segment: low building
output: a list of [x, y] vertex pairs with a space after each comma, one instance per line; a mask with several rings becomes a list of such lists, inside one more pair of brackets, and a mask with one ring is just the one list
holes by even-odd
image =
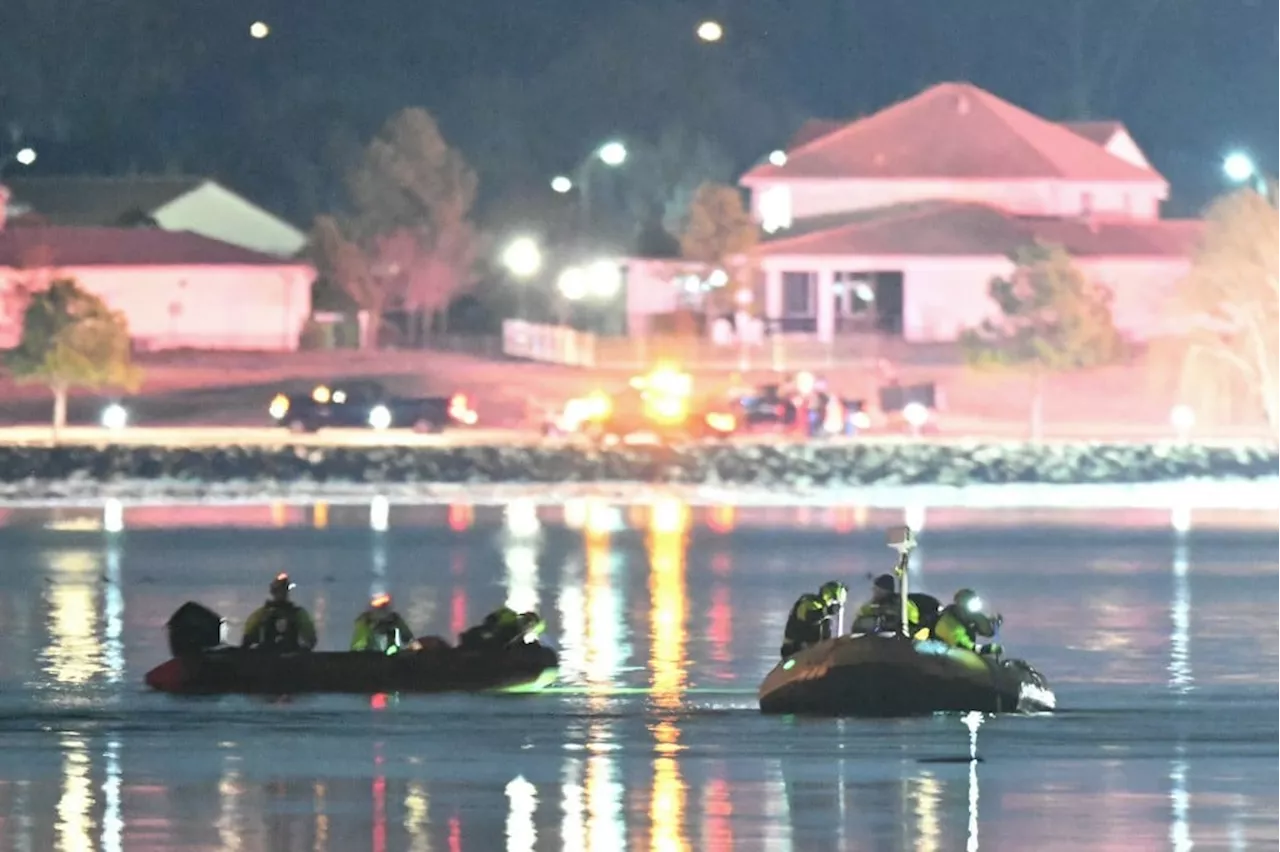
[[62, 226], [5, 227], [6, 188], [0, 185], [0, 348], [11, 348], [20, 341], [25, 289], [38, 289], [58, 278], [72, 278], [126, 316], [135, 345], [144, 350], [187, 348], [202, 349], [292, 351], [298, 348], [300, 334], [311, 313], [311, 286], [317, 273], [311, 265], [284, 259], [192, 233], [152, 229]]
[[1079, 268], [1113, 290], [1116, 325], [1137, 340], [1159, 332], [1157, 306], [1186, 272], [1201, 227], [1199, 222], [1161, 220], [1160, 209], [1169, 188], [1119, 122], [1060, 124], [1045, 120], [968, 83], [943, 83], [867, 117], [849, 123], [815, 122], [801, 129], [785, 152], [751, 169], [740, 182], [752, 192], [752, 210], [767, 235], [757, 255], [764, 282], [765, 312], [776, 330], [831, 341], [843, 333], [874, 331], [913, 342], [947, 342], [997, 310], [987, 294], [991, 278], [1010, 272], [1009, 252], [1036, 240], [1060, 244], [1076, 257]]
[[152, 228], [197, 234], [247, 249], [284, 258], [295, 258], [307, 244], [308, 236], [288, 222], [209, 179], [200, 177], [136, 176], [121, 177], [15, 177], [5, 181], [11, 192], [8, 215], [11, 225], [128, 228]]

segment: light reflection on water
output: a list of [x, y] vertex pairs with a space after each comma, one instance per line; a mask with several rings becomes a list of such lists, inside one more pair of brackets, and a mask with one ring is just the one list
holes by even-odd
[[[1057, 686], [1066, 712], [1043, 720], [988, 720], [982, 730], [984, 763], [920, 766], [914, 760], [964, 748], [956, 719], [889, 723], [794, 721], [761, 717], [754, 709], [754, 687], [776, 654], [780, 616], [797, 592], [835, 575], [857, 581], [889, 562], [878, 531], [903, 515], [850, 508], [762, 511], [726, 506], [700, 510], [664, 500], [623, 509], [592, 501], [555, 509], [390, 506], [236, 507], [236, 532], [218, 533], [217, 507], [200, 507], [197, 528], [166, 532], [179, 510], [98, 509], [96, 524], [61, 509], [55, 522], [10, 514], [0, 539], [8, 570], [0, 574], [0, 733], [6, 740], [6, 778], [0, 781], [0, 849], [284, 849], [653, 849], [1006, 849], [1274, 847], [1276, 651], [1273, 605], [1277, 548], [1233, 521], [1209, 541], [1186, 512], [1112, 517], [1114, 546], [1058, 519], [1024, 535], [1011, 512], [967, 522], [953, 510], [930, 510], [913, 584], [944, 597], [955, 584], [977, 585], [1006, 612], [1004, 643], [1037, 663]], [[141, 674], [164, 656], [162, 623], [184, 599], [213, 601], [234, 621], [260, 603], [265, 576], [289, 568], [327, 646], [342, 646], [369, 584], [390, 590], [417, 627], [453, 635], [497, 604], [542, 609], [562, 654], [563, 691], [525, 700], [384, 698], [371, 704], [326, 697], [279, 703], [233, 699], [185, 702], [138, 692]], [[1225, 620], [1253, 641], [1233, 655], [1201, 642]], [[46, 619], [21, 616], [43, 601]]]

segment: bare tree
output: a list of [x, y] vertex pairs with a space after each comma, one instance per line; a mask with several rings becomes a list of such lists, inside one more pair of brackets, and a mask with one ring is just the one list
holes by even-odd
[[1176, 339], [1176, 360], [1180, 367], [1182, 397], [1207, 417], [1260, 412], [1272, 429], [1278, 425], [1280, 342], [1280, 296], [1278, 284], [1280, 216], [1274, 203], [1254, 190], [1244, 189], [1219, 199], [1208, 211], [1202, 243], [1174, 306], [1174, 327], [1179, 333]]

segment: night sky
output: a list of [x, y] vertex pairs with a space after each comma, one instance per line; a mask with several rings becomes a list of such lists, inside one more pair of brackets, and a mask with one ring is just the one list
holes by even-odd
[[[570, 168], [598, 143], [615, 136], [651, 142], [676, 129], [708, 141], [732, 177], [784, 141], [805, 118], [864, 115], [943, 80], [967, 80], [1049, 118], [1120, 118], [1174, 188], [1170, 214], [1194, 214], [1222, 185], [1220, 158], [1235, 146], [1249, 150], [1268, 171], [1276, 170], [1278, 110], [1276, 0], [539, 0], [535, 2], [484, 0], [3, 0], [0, 4], [0, 122], [39, 148], [38, 173], [161, 171], [209, 174], [304, 223], [340, 200], [340, 174], [354, 147], [401, 106], [427, 107], [479, 173], [486, 210], [545, 191], [550, 176]], [[704, 18], [718, 19], [726, 30], [722, 42], [706, 45], [693, 34]], [[250, 38], [250, 25], [260, 19], [272, 28], [266, 39]]]

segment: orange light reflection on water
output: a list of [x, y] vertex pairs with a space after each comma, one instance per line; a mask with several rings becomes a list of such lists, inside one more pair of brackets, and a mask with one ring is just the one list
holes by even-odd
[[709, 781], [703, 789], [702, 798], [703, 827], [700, 848], [712, 852], [728, 852], [734, 848], [733, 822], [732, 818], [734, 813], [728, 783], [724, 780], [725, 766], [721, 763], [717, 763], [718, 776]]
[[[678, 709], [687, 683], [687, 646], [686, 551], [689, 511], [686, 505], [677, 501], [662, 501], [653, 506], [648, 544], [650, 564], [650, 636], [651, 652], [650, 663], [652, 698], [656, 709], [670, 711]], [[674, 719], [666, 718], [650, 727], [656, 742], [649, 810], [651, 848], [656, 851], [683, 850], [691, 848], [684, 833], [686, 788], [676, 756], [681, 750], [679, 727]]]

